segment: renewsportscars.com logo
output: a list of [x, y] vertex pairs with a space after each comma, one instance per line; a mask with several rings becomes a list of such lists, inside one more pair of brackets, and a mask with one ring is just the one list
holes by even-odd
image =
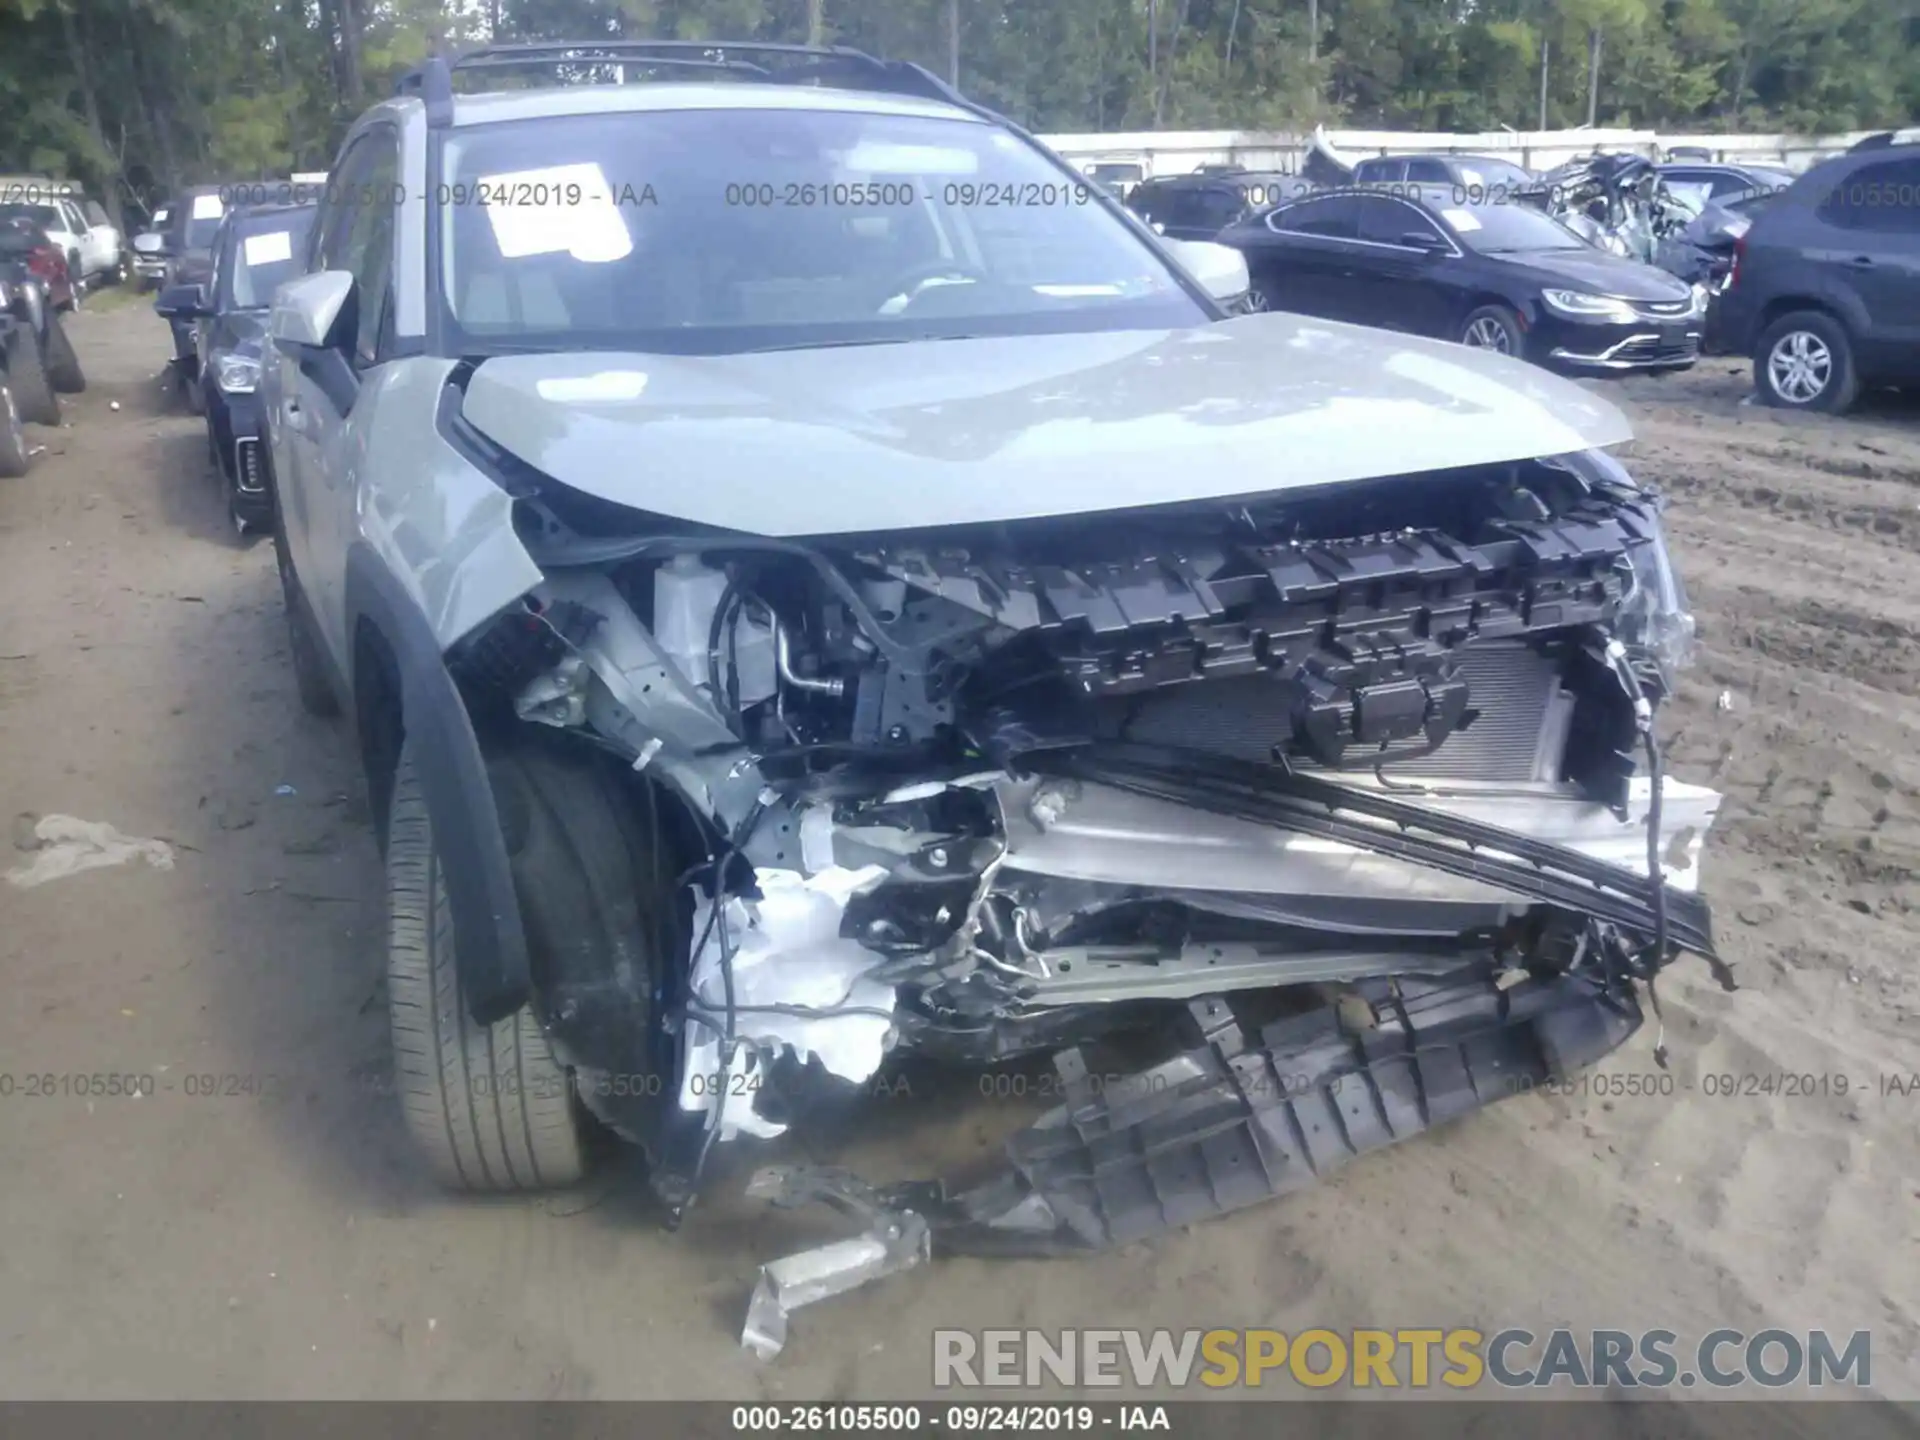
[[933, 1382], [935, 1389], [1089, 1386], [1256, 1388], [1266, 1385], [1467, 1390], [1489, 1384], [1503, 1388], [1693, 1388], [1871, 1386], [1871, 1332], [1862, 1330], [1841, 1338], [1827, 1331], [1717, 1329], [1688, 1345], [1670, 1330], [1499, 1330], [1421, 1328], [1332, 1330], [1317, 1327], [1291, 1334], [1273, 1329], [1153, 1330], [936, 1330], [933, 1335]]

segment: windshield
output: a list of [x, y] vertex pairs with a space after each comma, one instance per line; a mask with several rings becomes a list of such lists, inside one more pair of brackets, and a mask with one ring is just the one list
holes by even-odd
[[1208, 314], [1094, 187], [996, 126], [968, 120], [784, 110], [677, 111], [510, 122], [451, 132], [443, 142], [438, 283], [452, 352], [578, 346], [699, 353], [999, 334], [1179, 327], [1203, 322]]
[[1440, 212], [1467, 247], [1481, 253], [1501, 253], [1588, 249], [1587, 242], [1557, 221], [1523, 203], [1493, 203], [1467, 207], [1441, 207]]
[[255, 309], [269, 306], [278, 287], [299, 273], [296, 257], [303, 248], [313, 211], [300, 211], [249, 224], [234, 244], [229, 303], [233, 309]]
[[0, 206], [0, 217], [25, 219], [43, 229], [52, 230], [62, 229], [58, 208], [48, 205], [12, 203]]

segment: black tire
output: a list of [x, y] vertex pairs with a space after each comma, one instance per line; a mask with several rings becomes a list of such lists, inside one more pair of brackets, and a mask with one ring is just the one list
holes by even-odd
[[1847, 330], [1835, 317], [1819, 311], [1796, 311], [1780, 317], [1767, 328], [1756, 347], [1753, 359], [1755, 391], [1765, 405], [1778, 408], [1836, 414], [1848, 410], [1858, 398], [1861, 386]]
[[30, 462], [26, 437], [8, 379], [4, 374], [0, 374], [0, 478], [16, 478], [26, 475]]
[[86, 380], [77, 355], [58, 315], [49, 316], [49, 326], [46, 347], [46, 370], [55, 390], [64, 394], [77, 394], [85, 392]]
[[180, 382], [182, 397], [189, 412], [197, 416], [205, 414], [207, 406], [200, 380], [197, 376], [190, 378], [181, 370]]
[[9, 377], [20, 418], [27, 422], [50, 426], [58, 426], [61, 418], [60, 402], [50, 381], [37, 344], [29, 338], [23, 340]]
[[577, 1182], [587, 1174], [591, 1154], [588, 1124], [577, 1107], [569, 1077], [556, 1060], [530, 1008], [483, 1029], [468, 1016], [458, 979], [449, 903], [410, 741], [403, 743], [388, 818], [388, 998], [396, 1084], [408, 1130], [439, 1180], [452, 1189], [473, 1192], [509, 1192], [553, 1188]]
[[1490, 304], [1476, 308], [1463, 320], [1458, 338], [1461, 343], [1470, 347], [1486, 349], [1524, 359], [1524, 334], [1517, 313], [1504, 305]]
[[306, 617], [282, 524], [276, 514], [273, 537], [276, 562], [283, 594], [283, 603], [288, 628], [290, 656], [301, 706], [308, 714], [321, 718], [333, 718], [340, 714], [338, 700], [328, 679], [317, 637], [312, 634]]
[[83, 272], [77, 252], [73, 252], [68, 255], [67, 259], [71, 300], [69, 309], [74, 312], [80, 311], [86, 286]]

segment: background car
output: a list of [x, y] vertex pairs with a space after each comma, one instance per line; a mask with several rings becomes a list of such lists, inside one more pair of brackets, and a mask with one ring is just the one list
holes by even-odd
[[1274, 172], [1238, 171], [1203, 173], [1145, 181], [1128, 193], [1126, 206], [1162, 234], [1181, 240], [1210, 241], [1224, 228], [1252, 214], [1312, 191], [1312, 184], [1298, 176]]
[[15, 237], [30, 236], [30, 242], [16, 248], [34, 274], [42, 280], [56, 309], [64, 313], [79, 308], [80, 290], [64, 248], [45, 230], [38, 213], [51, 208], [35, 204], [10, 202], [0, 204], [0, 224], [7, 225]]
[[1728, 207], [1786, 189], [1793, 183], [1795, 176], [1784, 168], [1753, 165], [1669, 163], [1657, 167], [1661, 178], [1670, 190]]
[[162, 294], [156, 308], [163, 316], [191, 324], [194, 340], [196, 377], [212, 463], [224, 486], [229, 515], [239, 532], [270, 522], [273, 502], [262, 452], [260, 417], [256, 396], [267, 311], [280, 284], [297, 274], [314, 212], [313, 205], [244, 207], [228, 213], [214, 238], [212, 279], [175, 286]]
[[[164, 210], [168, 217], [165, 229], [160, 231], [166, 263], [164, 286], [207, 284], [212, 280], [214, 243], [227, 210], [225, 199], [226, 188], [217, 184], [193, 187], [171, 198]], [[168, 317], [174, 344], [174, 353], [169, 369], [183, 397], [196, 414], [203, 397], [199, 386], [198, 358], [191, 320], [176, 316]]]
[[1404, 184], [1455, 186], [1481, 194], [1497, 189], [1503, 192], [1532, 184], [1536, 178], [1523, 167], [1505, 159], [1490, 156], [1413, 154], [1369, 158], [1355, 164], [1350, 183], [1368, 186]]
[[45, 195], [31, 192], [26, 200], [7, 201], [0, 212], [25, 215], [41, 228], [59, 251], [72, 278], [76, 298], [89, 284], [118, 283], [122, 273], [122, 238], [97, 202], [84, 199], [76, 188], [66, 192], [54, 181]]
[[1254, 309], [1284, 310], [1443, 338], [1515, 355], [1555, 368], [1603, 372], [1686, 368], [1697, 361], [1705, 306], [1704, 292], [1653, 266], [1601, 252], [1540, 211], [1496, 197], [1459, 205], [1452, 185], [1392, 194], [1357, 188], [1319, 192], [1228, 228], [1217, 239], [1247, 253]]
[[166, 232], [170, 215], [169, 209], [163, 205], [154, 212], [148, 229], [136, 234], [132, 241], [130, 262], [133, 274], [143, 292], [164, 284], [170, 263], [166, 251]]
[[1719, 300], [1719, 330], [1727, 349], [1753, 357], [1755, 390], [1766, 404], [1788, 408], [1836, 412], [1849, 408], [1863, 387], [1920, 382], [1920, 144], [1852, 152], [1819, 164], [1757, 212], [1737, 246], [1734, 276]]

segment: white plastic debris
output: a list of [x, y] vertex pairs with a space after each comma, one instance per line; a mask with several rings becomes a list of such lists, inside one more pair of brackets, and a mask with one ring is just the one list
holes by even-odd
[[86, 821], [71, 816], [55, 814], [39, 818], [32, 833], [38, 844], [29, 862], [6, 871], [6, 879], [16, 887], [29, 888], [88, 870], [143, 860], [155, 869], [170, 870], [175, 866], [172, 847], [160, 840], [125, 835], [108, 823]]
[[109, 401], [109, 409], [116, 412], [121, 408], [118, 401]]
[[1732, 711], [1734, 707], [1734, 698], [1731, 691], [1723, 689], [1719, 694], [1716, 700], [1716, 708], [1721, 711], [1726, 712]]
[[[869, 977], [880, 958], [839, 931], [848, 899], [886, 877], [882, 866], [853, 870], [835, 866], [807, 878], [792, 870], [762, 869], [756, 874], [763, 897], [753, 902], [730, 896], [724, 903], [725, 936], [731, 951], [736, 1049], [730, 1065], [721, 1063], [727, 994], [721, 963], [721, 925], [708, 929], [711, 902], [697, 903], [693, 934], [708, 936], [693, 966], [690, 988], [701, 1009], [689, 1015], [687, 1056], [680, 1084], [679, 1104], [685, 1110], [710, 1112], [723, 1103], [719, 1141], [742, 1133], [771, 1138], [787, 1128], [754, 1112], [760, 1086], [757, 1051], [791, 1050], [802, 1062], [816, 1057], [829, 1072], [852, 1083], [867, 1080], [881, 1067], [892, 1028], [894, 987]], [[795, 1014], [794, 1008], [839, 1013]]]

